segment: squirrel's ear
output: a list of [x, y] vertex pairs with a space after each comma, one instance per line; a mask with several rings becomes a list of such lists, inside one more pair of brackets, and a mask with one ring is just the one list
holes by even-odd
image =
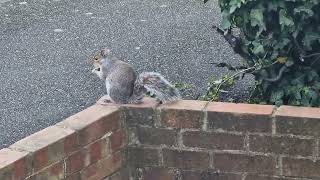
[[105, 57], [105, 56], [109, 55], [111, 51], [109, 50], [111, 49], [103, 48], [101, 50], [101, 56]]

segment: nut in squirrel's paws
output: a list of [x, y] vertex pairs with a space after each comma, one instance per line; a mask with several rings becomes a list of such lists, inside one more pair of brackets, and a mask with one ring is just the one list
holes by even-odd
[[97, 104], [104, 105], [108, 105], [113, 104], [113, 102], [109, 96], [107, 95], [106, 95], [102, 97], [97, 101]]

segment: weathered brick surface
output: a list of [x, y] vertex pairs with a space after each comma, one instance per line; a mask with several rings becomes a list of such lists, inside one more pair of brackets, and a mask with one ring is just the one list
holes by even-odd
[[81, 145], [85, 145], [96, 140], [100, 138], [109, 132], [118, 130], [120, 127], [120, 113], [119, 108], [113, 107], [108, 107], [99, 105], [95, 105], [76, 114], [57, 124], [57, 126], [70, 128], [78, 132], [78, 140]]
[[47, 128], [29, 136], [17, 142], [9, 147], [15, 149], [19, 149], [31, 152], [35, 171], [38, 171], [47, 166], [61, 159], [66, 154], [64, 150], [65, 144], [65, 140], [69, 137], [74, 135], [76, 133], [70, 129], [53, 126]]
[[174, 146], [176, 143], [177, 145], [177, 134], [176, 130], [160, 128], [139, 127], [138, 127], [137, 130], [137, 135], [140, 143], [150, 145], [161, 145]]
[[320, 179], [320, 162], [319, 160], [315, 161], [306, 159], [299, 159], [287, 158], [283, 158], [282, 163], [283, 161], [283, 175], [288, 176], [300, 177], [305, 178], [313, 178]]
[[278, 110], [275, 115], [276, 117], [276, 127], [277, 133], [284, 134], [294, 134], [299, 135], [316, 136], [320, 136], [320, 109], [318, 108], [295, 107], [288, 106], [281, 106]]
[[142, 104], [130, 104], [122, 106], [122, 110], [124, 111], [125, 115], [126, 123], [128, 123], [128, 125], [143, 125], [154, 126], [155, 120], [156, 118], [155, 109], [158, 105], [159, 104], [155, 99], [146, 97], [142, 100], [144, 100], [144, 103]]
[[212, 170], [210, 171], [183, 171], [181, 172], [181, 176], [183, 180], [242, 180], [242, 176], [241, 174], [237, 174], [225, 173], [213, 172]]
[[81, 171], [81, 179], [86, 180], [100, 180], [106, 177], [111, 175], [120, 169], [122, 165], [122, 154], [118, 152], [119, 153], [114, 153], [112, 156], [105, 158], [102, 159], [96, 163], [91, 165], [88, 167], [87, 167]]
[[255, 175], [249, 174], [249, 176], [248, 174], [244, 180], [296, 180], [298, 179], [287, 177], [271, 176], [267, 176]]
[[91, 164], [98, 161], [99, 160], [103, 157], [103, 149], [104, 143], [103, 145], [102, 141], [98, 141], [96, 142], [95, 142], [89, 145], [88, 150], [90, 152], [87, 152], [89, 156], [90, 162], [89, 164]]
[[126, 135], [124, 130], [119, 130], [117, 131], [112, 133], [110, 137], [111, 147], [112, 152], [116, 152], [117, 151], [125, 145], [126, 139], [125, 140]]
[[185, 131], [187, 132], [183, 132], [182, 137], [183, 135], [183, 143], [185, 146], [192, 147], [198, 147], [211, 149], [232, 150], [243, 150], [244, 148], [244, 135], [239, 135], [224, 133], [212, 133], [200, 131]]
[[165, 167], [173, 167], [185, 169], [205, 169], [209, 168], [210, 161], [209, 154], [208, 152], [196, 151], [173, 150], [171, 150], [173, 149], [163, 149], [163, 162]]
[[266, 156], [254, 155], [251, 156], [243, 154], [238, 154], [220, 153], [216, 153], [218, 154], [214, 154], [213, 161], [214, 167], [222, 172], [247, 172], [251, 173], [272, 174], [276, 174], [276, 162], [275, 158]]
[[202, 101], [194, 101], [185, 100], [174, 103], [162, 105], [159, 107], [161, 120], [161, 124], [163, 127], [184, 128], [194, 128], [198, 129], [201, 128], [203, 119], [204, 119], [204, 113], [203, 111], [207, 103], [208, 102]]
[[10, 149], [5, 148], [0, 150], [0, 178], [1, 180], [12, 179], [21, 179], [25, 177], [29, 174], [31, 174], [31, 161], [29, 157], [28, 156], [29, 152], [23, 152], [17, 151]]
[[213, 103], [209, 103], [208, 108], [207, 106], [209, 129], [221, 129], [230, 131], [253, 132], [267, 132], [271, 133], [271, 128], [272, 124], [271, 121], [271, 117], [273, 109], [273, 106], [265, 105], [240, 104], [228, 103], [219, 103], [215, 102]]
[[66, 160], [66, 171], [67, 175], [70, 175], [78, 171], [79, 171], [85, 167], [85, 159], [86, 155], [83, 150], [80, 150], [70, 155]]
[[[70, 172], [68, 170], [68, 174], [73, 173], [98, 161], [104, 157], [111, 155], [109, 142], [108, 138], [102, 138], [85, 146], [80, 150], [72, 154], [68, 157], [66, 158], [67, 166], [71, 166], [71, 168], [76, 170], [74, 170]], [[79, 165], [79, 168], [74, 166]]]
[[64, 151], [65, 155], [69, 155], [70, 153], [74, 152], [79, 149], [79, 145], [78, 134], [76, 133], [72, 133], [74, 134], [71, 134], [65, 138], [64, 143]]
[[251, 135], [249, 140], [250, 144], [249, 146], [251, 151], [280, 154], [296, 155], [305, 156], [312, 156], [313, 152], [315, 148], [315, 140], [313, 139], [301, 139], [293, 137], [283, 137], [275, 136], [255, 135]]
[[80, 172], [76, 172], [76, 173], [68, 175], [65, 179], [66, 180], [81, 180], [81, 176]]
[[130, 176], [129, 171], [127, 168], [121, 168], [120, 170], [109, 177], [108, 177], [103, 180], [130, 180]]
[[240, 174], [222, 173], [214, 172], [211, 170], [205, 170], [201, 171], [195, 170], [183, 170], [174, 168], [156, 167], [146, 167], [144, 168], [143, 169], [143, 178], [146, 180], [198, 180], [242, 180], [242, 175]]
[[47, 167], [39, 172], [38, 172], [27, 179], [30, 180], [42, 180], [46, 179], [51, 180], [57, 180], [64, 179], [64, 175], [63, 165], [63, 161], [61, 161], [59, 162], [54, 164], [48, 167]]
[[156, 167], [150, 168], [144, 168], [143, 171], [143, 178], [146, 180], [176, 180], [175, 175], [175, 173], [173, 169], [162, 168]]
[[157, 149], [151, 148], [133, 147], [127, 147], [126, 150], [126, 159], [129, 164], [135, 166], [158, 166], [160, 161], [159, 156], [159, 150]]

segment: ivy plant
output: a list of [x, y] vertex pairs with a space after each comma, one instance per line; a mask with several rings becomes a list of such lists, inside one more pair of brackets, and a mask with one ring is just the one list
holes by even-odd
[[[302, 106], [320, 106], [320, 100], [320, 10], [320, 0], [218, 0], [222, 15], [222, 19], [221, 28], [216, 29], [222, 34], [236, 53], [240, 54], [244, 61], [245, 69], [237, 70], [233, 78], [239, 76], [244, 73], [250, 73], [254, 75], [255, 79], [255, 87], [252, 93], [251, 102], [273, 104], [280, 105], [284, 104]], [[241, 35], [235, 36], [231, 33], [234, 28], [239, 29]], [[214, 84], [210, 90], [216, 94], [218, 86], [223, 86]], [[217, 96], [210, 98], [217, 100]]]

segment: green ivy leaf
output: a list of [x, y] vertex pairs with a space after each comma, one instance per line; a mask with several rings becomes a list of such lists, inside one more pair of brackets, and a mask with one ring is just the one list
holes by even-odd
[[255, 42], [252, 42], [253, 47], [254, 45], [253, 52], [255, 54], [264, 54], [265, 53], [264, 46], [259, 43]]
[[256, 27], [254, 26], [258, 26], [261, 29], [266, 29], [265, 27], [264, 18], [263, 14], [264, 10], [263, 8], [259, 8], [257, 9], [252, 9], [250, 12], [251, 22], [251, 26]]
[[280, 102], [284, 95], [284, 91], [282, 90], [278, 90], [273, 92], [272, 92], [271, 96], [270, 99], [271, 97], [270, 101], [274, 103]]
[[291, 17], [289, 17], [284, 9], [281, 9], [279, 12], [279, 22], [281, 26], [282, 24], [282, 27], [287, 26], [293, 26], [294, 24], [294, 22]]
[[229, 20], [229, 12], [226, 10], [225, 9], [222, 13], [222, 22], [221, 27], [224, 29], [229, 29], [231, 26], [231, 22]]

